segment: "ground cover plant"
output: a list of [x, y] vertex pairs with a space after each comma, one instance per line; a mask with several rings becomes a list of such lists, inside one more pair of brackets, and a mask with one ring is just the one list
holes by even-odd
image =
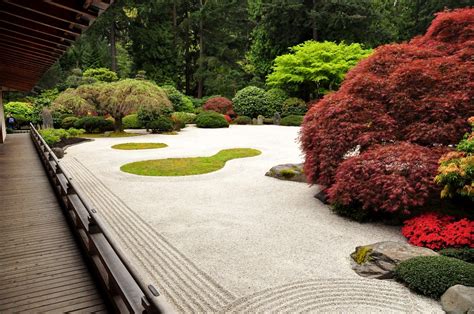
[[164, 148], [168, 146], [167, 144], [161, 143], [120, 143], [122, 144], [117, 144], [112, 146], [113, 149], [126, 150], [136, 150], [151, 149], [155, 149]]
[[[467, 118], [474, 115], [473, 88], [474, 63], [470, 57], [474, 51], [471, 43], [474, 38], [472, 31], [474, 8], [439, 13], [425, 35], [416, 38], [408, 43], [387, 45], [377, 48], [371, 56], [363, 60], [347, 74], [345, 80], [338, 91], [327, 95], [310, 109], [303, 123], [301, 140], [306, 159], [304, 168], [309, 182], [321, 184], [329, 192], [332, 203], [342, 204], [349, 212], [362, 211], [376, 212], [386, 208], [386, 216], [396, 213], [405, 216], [411, 213], [410, 208], [430, 208], [430, 202], [439, 199], [439, 187], [432, 181], [436, 175], [436, 162], [442, 154], [449, 150], [449, 146], [459, 142], [469, 129]], [[363, 172], [374, 169], [379, 176], [372, 177], [372, 186], [357, 179], [356, 171]], [[396, 152], [403, 149], [414, 157], [406, 168], [400, 163], [405, 158]], [[343, 181], [348, 179], [356, 185], [351, 192]], [[379, 194], [371, 201], [368, 196], [375, 188]], [[376, 169], [371, 165], [379, 163], [381, 168]], [[413, 182], [415, 176], [420, 182]]]
[[398, 280], [403, 282], [410, 288], [417, 292], [426, 296], [438, 299], [450, 287], [458, 284], [468, 286], [474, 286], [474, 264], [468, 263], [461, 260], [444, 256], [420, 256], [402, 262], [395, 268], [395, 276]]
[[120, 169], [125, 172], [133, 174], [149, 176], [182, 176], [203, 174], [219, 170], [224, 167], [226, 162], [233, 159], [257, 156], [261, 154], [260, 150], [245, 148], [223, 149], [213, 156], [205, 157], [177, 158], [160, 159], [135, 162], [123, 165]]

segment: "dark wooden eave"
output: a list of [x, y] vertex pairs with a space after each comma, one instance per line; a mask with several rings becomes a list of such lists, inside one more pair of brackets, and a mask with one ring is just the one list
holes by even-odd
[[0, 88], [12, 90], [25, 91], [30, 91], [41, 77], [91, 24], [98, 16], [112, 4], [114, 0], [0, 0]]

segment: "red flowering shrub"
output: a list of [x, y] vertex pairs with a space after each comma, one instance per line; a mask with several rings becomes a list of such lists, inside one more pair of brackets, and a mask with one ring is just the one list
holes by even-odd
[[227, 98], [218, 96], [219, 97], [213, 97], [208, 99], [205, 103], [203, 107], [204, 110], [209, 111], [214, 111], [220, 113], [224, 115], [227, 115], [232, 117], [236, 115], [233, 109], [233, 105], [232, 101]]
[[[343, 190], [344, 182], [338, 182], [352, 175], [342, 173], [351, 170], [348, 166], [341, 169], [345, 153], [359, 146], [361, 152], [370, 152], [377, 144], [385, 145], [395, 142], [408, 142], [427, 147], [425, 156], [431, 153], [438, 156], [435, 147], [457, 143], [470, 128], [465, 118], [474, 115], [474, 60], [465, 56], [474, 55], [474, 9], [467, 9], [439, 13], [425, 35], [414, 39], [410, 43], [387, 45], [377, 48], [373, 55], [362, 61], [346, 75], [345, 80], [338, 91], [327, 95], [309, 110], [305, 117], [301, 135], [301, 143], [306, 156], [304, 170], [310, 182], [320, 184], [327, 187], [337, 184], [332, 190], [333, 199], [340, 197], [347, 203], [350, 196], [353, 203], [361, 202], [367, 206], [376, 205], [358, 199], [363, 192], [354, 187], [352, 192], [346, 191], [343, 197], [335, 192]], [[428, 180], [436, 174], [436, 168], [431, 168], [432, 157], [421, 160], [431, 162], [423, 169], [432, 169], [433, 173], [423, 172], [426, 177], [418, 185], [417, 190], [427, 191], [433, 183]], [[388, 185], [388, 177], [378, 189], [385, 196], [394, 195], [399, 188], [396, 180]], [[366, 155], [366, 163], [372, 162], [367, 158], [376, 158], [372, 161], [377, 164], [379, 156], [375, 153]]]
[[402, 228], [402, 234], [407, 238], [409, 243], [417, 246], [421, 246], [436, 250], [451, 247], [467, 247], [474, 248], [474, 221], [468, 220], [467, 218], [457, 219], [451, 216], [441, 215], [434, 213], [427, 213], [420, 216], [407, 220]]
[[427, 148], [415, 144], [401, 143], [376, 147], [355, 157], [348, 159], [341, 164], [337, 170], [335, 182], [327, 191], [331, 203], [339, 205], [334, 208], [338, 211], [342, 206], [353, 209], [354, 213], [345, 210], [344, 214], [354, 217], [379, 216], [377, 215], [396, 217], [410, 214], [412, 209], [418, 208], [427, 204], [430, 198], [437, 197], [440, 189], [433, 181], [436, 171], [439, 154], [434, 154]]

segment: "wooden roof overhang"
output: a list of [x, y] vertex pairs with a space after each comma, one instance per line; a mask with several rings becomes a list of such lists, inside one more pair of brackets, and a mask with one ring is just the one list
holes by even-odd
[[91, 24], [96, 18], [112, 4], [114, 0], [0, 0], [0, 89], [7, 90], [30, 91], [41, 77]]

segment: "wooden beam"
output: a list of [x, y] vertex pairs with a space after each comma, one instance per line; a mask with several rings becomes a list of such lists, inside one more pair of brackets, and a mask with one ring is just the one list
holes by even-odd
[[39, 46], [45, 47], [50, 49], [66, 51], [67, 50], [67, 46], [66, 48], [58, 47], [57, 44], [51, 45], [52, 44], [39, 43], [32, 40], [22, 38], [19, 36], [15, 36], [8, 34], [7, 34], [0, 32], [0, 37], [7, 37], [13, 39], [11, 40], [15, 40], [20, 41]]
[[54, 53], [53, 53], [45, 51], [40, 52], [18, 46], [9, 46], [5, 44], [6, 43], [0, 41], [0, 50], [4, 50], [14, 52], [18, 51], [23, 53], [37, 57], [45, 58], [50, 59], [56, 60], [61, 56]]
[[[43, 47], [43, 46], [25, 42], [20, 39], [14, 38], [8, 38], [8, 39], [0, 40], [5, 47], [6, 46], [15, 48], [19, 46], [33, 51], [44, 52], [55, 54], [59, 57], [63, 54], [65, 50], [62, 50], [58, 48], [47, 47]], [[2, 35], [0, 32], [0, 39], [1, 39]]]
[[57, 46], [61, 46], [67, 49], [69, 46], [65, 44], [53, 40], [45, 39], [44, 36], [34, 36], [22, 33], [21, 31], [17, 31], [10, 28], [6, 28], [2, 26], [0, 26], [0, 30], [3, 30], [4, 32], [11, 33], [15, 34], [17, 36], [19, 35], [24, 37], [31, 38], [29, 39], [34, 41], [33, 42], [37, 41], [41, 41], [43, 43], [49, 43]]
[[98, 17], [99, 13], [99, 12], [94, 13], [90, 10], [84, 9], [84, 7], [78, 5], [78, 1], [72, 0], [42, 0], [45, 2], [49, 4], [60, 8], [66, 10], [74, 12], [82, 16], [87, 16], [90, 20], [94, 20]]
[[32, 12], [33, 12], [55, 19], [74, 24], [82, 28], [87, 28], [90, 24], [91, 20], [84, 21], [76, 16], [75, 14], [71, 14], [66, 18], [63, 13], [62, 15], [58, 12], [50, 12], [44, 5], [42, 1], [38, 1], [36, 0], [32, 1], [28, 0], [28, 1], [23, 0], [23, 1], [18, 0], [12, 1], [14, 0], [3, 0], [4, 2]]
[[30, 33], [33, 32], [57, 38], [63, 41], [64, 40], [69, 42], [72, 43], [75, 41], [75, 37], [64, 33], [60, 35], [56, 34], [52, 34], [51, 32], [47, 32], [43, 27], [36, 25], [32, 26], [31, 23], [23, 23], [21, 24], [13, 22], [3, 19], [4, 20], [0, 20], [0, 25], [3, 24], [8, 24], [11, 28], [11, 26], [25, 30]]
[[0, 45], [1, 51], [0, 50], [0, 55], [4, 55], [3, 54], [15, 56], [16, 55], [20, 56], [23, 59], [28, 58], [26, 59], [37, 60], [47, 62], [56, 62], [57, 58], [53, 56], [49, 56], [41, 55], [30, 52], [24, 50], [7, 48]]
[[4, 61], [5, 62], [1, 65], [4, 66], [11, 66], [16, 64], [20, 64], [25, 65], [28, 69], [32, 69], [34, 65], [35, 66], [38, 67], [49, 66], [55, 62], [50, 62], [38, 60], [30, 59], [24, 59], [9, 55], [4, 54], [0, 54], [0, 55]]
[[31, 12], [28, 14], [30, 17], [21, 15], [17, 12], [22, 10], [15, 7], [12, 7], [13, 10], [0, 10], [0, 14], [8, 15], [14, 17], [18, 19], [29, 21], [29, 22], [52, 28], [57, 30], [66, 32], [71, 34], [76, 37], [82, 33], [82, 29], [78, 28], [76, 29], [74, 24], [60, 20], [51, 18], [50, 17], [33, 12]]

